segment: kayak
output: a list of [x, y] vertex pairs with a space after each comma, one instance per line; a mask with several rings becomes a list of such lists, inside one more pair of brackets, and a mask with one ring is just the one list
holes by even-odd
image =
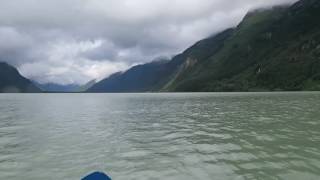
[[91, 174], [90, 174], [82, 179], [83, 180], [111, 180], [111, 178], [107, 175], [101, 172], [95, 172]]

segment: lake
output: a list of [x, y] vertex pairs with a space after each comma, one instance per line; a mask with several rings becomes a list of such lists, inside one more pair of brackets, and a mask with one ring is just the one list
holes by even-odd
[[0, 179], [13, 180], [78, 180], [93, 171], [104, 171], [115, 180], [156, 180], [160, 179], [173, 180], [209, 180], [213, 179], [222, 180], [270, 179], [301, 180], [320, 180], [320, 93], [314, 92], [290, 93], [283, 92], [279, 93], [214, 93], [130, 94], [0, 94]]

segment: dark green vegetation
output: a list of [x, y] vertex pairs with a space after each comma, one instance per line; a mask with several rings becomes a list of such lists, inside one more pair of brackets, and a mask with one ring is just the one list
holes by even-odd
[[290, 7], [277, 7], [266, 10], [259, 10], [249, 13], [237, 27], [227, 30], [212, 37], [200, 41], [181, 54], [176, 56], [169, 62], [158, 62], [141, 65], [132, 68], [126, 72], [115, 74], [93, 86], [89, 91], [94, 92], [134, 92], [157, 91], [261, 91], [271, 91], [284, 90], [288, 91], [303, 90], [320, 90], [320, 1], [316, 0], [302, 0]]
[[20, 73], [15, 68], [11, 66], [6, 63], [0, 62], [0, 93], [6, 92], [11, 93], [19, 93], [17, 92], [32, 93], [41, 92], [41, 90], [32, 84], [33, 83], [29, 80], [20, 75]]

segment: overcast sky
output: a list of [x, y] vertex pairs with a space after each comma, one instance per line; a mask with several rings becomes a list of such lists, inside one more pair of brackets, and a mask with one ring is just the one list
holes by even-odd
[[5, 61], [17, 67], [24, 76], [43, 83], [50, 82], [62, 84], [69, 84], [73, 83], [82, 84], [93, 79], [100, 79], [118, 71], [124, 70], [135, 64], [147, 62], [159, 57], [171, 56], [180, 52], [197, 41], [227, 28], [238, 24], [248, 10], [263, 7], [295, 2], [297, 0], [0, 0], [0, 61]]

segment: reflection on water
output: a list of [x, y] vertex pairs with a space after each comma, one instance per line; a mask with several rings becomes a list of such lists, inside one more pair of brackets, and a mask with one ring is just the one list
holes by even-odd
[[17, 180], [40, 180], [47, 179], [76, 180], [92, 171], [98, 170], [106, 172], [116, 180], [124, 180], [133, 179], [140, 180], [159, 179], [186, 180], [201, 179], [205, 180], [214, 179], [277, 179], [300, 180], [304, 179], [319, 180], [320, 173], [320, 93], [201, 93], [197, 94], [4, 94], [0, 95], [0, 179]]

